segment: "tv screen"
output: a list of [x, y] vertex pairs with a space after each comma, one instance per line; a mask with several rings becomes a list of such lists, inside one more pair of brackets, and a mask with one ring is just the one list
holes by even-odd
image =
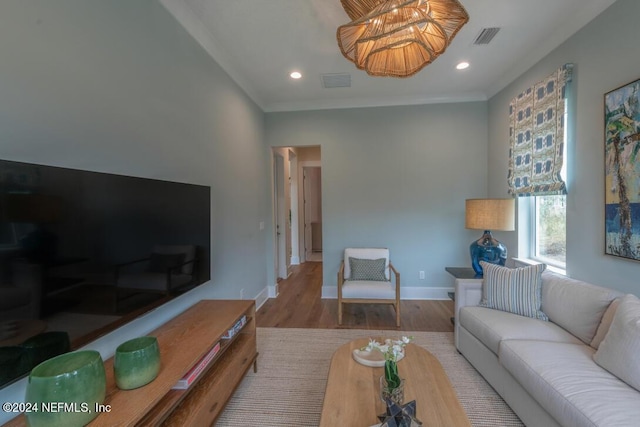
[[210, 280], [210, 187], [204, 186], [0, 160], [0, 387], [29, 372], [31, 367], [48, 357], [76, 348], [182, 293]]

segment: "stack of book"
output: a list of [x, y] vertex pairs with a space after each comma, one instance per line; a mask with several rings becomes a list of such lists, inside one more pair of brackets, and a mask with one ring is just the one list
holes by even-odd
[[222, 339], [230, 339], [238, 333], [247, 322], [247, 318], [244, 314], [235, 324], [232, 328], [227, 331], [222, 337]]
[[196, 363], [178, 382], [172, 389], [179, 389], [181, 390], [189, 388], [191, 384], [195, 381], [213, 359], [220, 349], [221, 345], [219, 341], [215, 346]]

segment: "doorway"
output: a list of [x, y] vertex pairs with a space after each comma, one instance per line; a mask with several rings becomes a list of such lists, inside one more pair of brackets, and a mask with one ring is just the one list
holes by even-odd
[[288, 211], [285, 192], [285, 158], [279, 153], [274, 151], [273, 156], [274, 198], [274, 269], [276, 277], [276, 282], [281, 279], [287, 278], [288, 274], [287, 261], [286, 253], [287, 253], [286, 245], [287, 227], [286, 212]]
[[322, 236], [322, 197], [322, 188], [321, 184], [322, 172], [320, 166], [302, 166], [303, 176], [303, 198], [304, 208], [303, 212], [304, 218], [304, 240], [305, 260], [315, 262], [321, 262], [323, 245]]
[[273, 185], [273, 242], [274, 264], [274, 289], [269, 292], [277, 295], [277, 281], [289, 277], [293, 266], [309, 261], [322, 261], [322, 212], [321, 181], [322, 177], [320, 155], [320, 146], [310, 146], [306, 147], [272, 147]]

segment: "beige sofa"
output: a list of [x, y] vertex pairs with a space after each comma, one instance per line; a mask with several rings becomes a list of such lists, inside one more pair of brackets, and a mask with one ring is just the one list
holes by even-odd
[[[640, 425], [640, 392], [594, 362], [594, 354], [608, 331], [615, 307], [608, 308], [613, 300], [622, 296], [618, 292], [545, 271], [542, 275], [542, 310], [549, 318], [549, 322], [478, 306], [482, 296], [482, 282], [462, 282], [456, 284], [455, 317], [455, 342], [457, 348], [494, 388], [527, 426], [549, 427], [554, 426], [581, 426], [623, 427]], [[640, 365], [640, 353], [634, 362]]]

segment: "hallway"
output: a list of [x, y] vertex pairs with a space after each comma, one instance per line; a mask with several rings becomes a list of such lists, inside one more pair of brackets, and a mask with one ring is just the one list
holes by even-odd
[[[342, 327], [337, 324], [337, 299], [321, 299], [322, 279], [322, 262], [308, 262], [291, 267], [293, 271], [289, 278], [279, 281], [279, 297], [268, 299], [256, 314], [257, 327], [308, 328], [317, 328], [380, 329], [395, 329], [395, 310], [389, 305], [346, 304], [344, 310]], [[401, 331], [426, 331], [449, 332], [454, 331], [450, 319], [453, 312], [453, 301], [418, 300], [406, 300], [401, 302]]]

